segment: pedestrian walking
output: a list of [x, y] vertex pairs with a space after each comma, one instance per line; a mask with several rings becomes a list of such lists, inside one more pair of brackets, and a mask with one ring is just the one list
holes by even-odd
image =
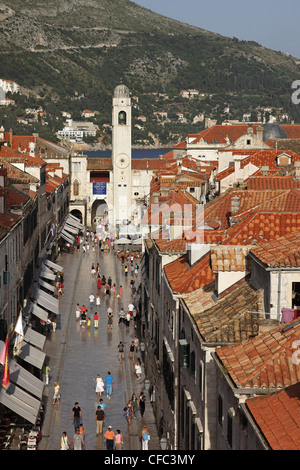
[[131, 344], [132, 345], [130, 345], [128, 350], [130, 362], [132, 362], [134, 365], [135, 358], [135, 354], [136, 350], [135, 345], [133, 340]]
[[137, 263], [135, 266], [135, 275], [137, 278], [138, 274], [139, 267]]
[[118, 352], [119, 358], [119, 362], [122, 363], [124, 362], [124, 344], [120, 341], [119, 345], [118, 346]]
[[85, 449], [85, 444], [83, 436], [80, 433], [79, 429], [77, 429], [73, 437], [72, 443], [71, 444], [71, 448], [72, 446], [73, 450], [81, 450]]
[[81, 313], [81, 309], [79, 304], [77, 303], [75, 310], [76, 321], [79, 321]]
[[114, 297], [115, 297], [116, 291], [116, 284], [114, 283], [111, 289], [113, 296]]
[[94, 381], [96, 384], [96, 390], [95, 390], [97, 394], [98, 400], [100, 400], [102, 393], [104, 390], [104, 382], [100, 375], [101, 374], [97, 374], [97, 378], [94, 379]]
[[137, 380], [140, 381], [142, 372], [142, 369], [140, 359], [138, 358], [136, 363], [135, 366], [135, 371], [137, 376]]
[[134, 418], [136, 416], [136, 412], [138, 405], [138, 400], [136, 396], [137, 395], [133, 393], [132, 396], [131, 403], [132, 401], [133, 414]]
[[87, 317], [86, 313], [82, 308], [82, 312], [80, 318], [80, 326], [82, 326], [86, 325]]
[[113, 450], [114, 446], [114, 439], [115, 435], [114, 431], [113, 431], [111, 426], [108, 426], [108, 429], [104, 435], [104, 441], [105, 441], [107, 446], [107, 450]]
[[98, 323], [99, 317], [97, 312], [95, 312], [94, 317], [94, 326], [97, 330], [98, 327]]
[[79, 429], [80, 436], [81, 435], [82, 435], [84, 439], [85, 435], [85, 431], [82, 423], [81, 423], [78, 429]]
[[104, 403], [102, 398], [101, 398], [98, 405], [96, 406], [100, 406], [101, 409], [105, 412], [105, 411], [107, 408], [105, 403]]
[[74, 426], [75, 431], [79, 428], [82, 422], [82, 414], [81, 409], [79, 406], [78, 402], [75, 402], [75, 404], [72, 410], [72, 418]]
[[131, 399], [126, 406], [125, 408], [126, 412], [126, 418], [129, 425], [131, 422], [132, 417], [133, 419], [133, 409]]
[[55, 381], [54, 392], [53, 398], [53, 402], [52, 404], [54, 405], [56, 401], [59, 406], [60, 394], [60, 387], [58, 383], [56, 382]]
[[115, 437], [115, 450], [122, 450], [123, 446], [123, 438], [120, 430], [118, 429], [117, 429]]
[[130, 318], [131, 320], [130, 314], [128, 311], [126, 314], [126, 327], [129, 328], [130, 324]]
[[99, 311], [101, 302], [100, 296], [98, 294], [96, 298], [96, 303], [97, 311]]
[[143, 417], [145, 412], [145, 406], [146, 398], [143, 392], [141, 392], [139, 397], [138, 404], [140, 411], [141, 417]]
[[93, 308], [94, 306], [95, 297], [92, 293], [89, 297], [90, 307]]
[[148, 444], [150, 439], [150, 435], [147, 429], [147, 426], [145, 425], [142, 430], [141, 434], [142, 444], [142, 450], [148, 450]]
[[113, 377], [112, 377], [110, 372], [107, 372], [107, 376], [105, 377], [104, 381], [106, 385], [106, 390], [107, 396], [110, 400], [112, 392], [114, 383], [114, 381]]
[[118, 290], [118, 298], [121, 299], [122, 297], [123, 292], [123, 288], [121, 284]]
[[56, 314], [53, 314], [51, 323], [52, 327], [52, 331], [55, 332], [56, 332], [57, 319]]
[[133, 341], [134, 341], [135, 349], [136, 347], [136, 352], [138, 351], [139, 345], [139, 340], [137, 336], [135, 334]]
[[122, 307], [119, 313], [119, 324], [124, 323], [126, 323], [125, 313], [123, 309]]
[[130, 317], [134, 316], [133, 315], [134, 306], [131, 302], [128, 306], [128, 310], [130, 314]]
[[104, 410], [102, 410], [100, 405], [98, 405], [96, 412], [96, 435], [98, 435], [103, 433], [103, 426], [105, 419], [105, 415]]
[[60, 450], [69, 450], [71, 447], [71, 445], [66, 432], [63, 432], [61, 437], [60, 440]]
[[51, 369], [50, 368], [47, 364], [45, 364], [42, 371], [43, 379], [43, 380], [46, 386], [47, 385], [49, 384], [49, 378]]
[[112, 312], [108, 312], [107, 315], [107, 327], [108, 329], [112, 329], [113, 321], [113, 314]]

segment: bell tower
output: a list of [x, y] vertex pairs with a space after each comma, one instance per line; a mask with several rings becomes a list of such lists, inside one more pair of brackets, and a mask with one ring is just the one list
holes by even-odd
[[132, 129], [131, 100], [129, 90], [125, 85], [118, 85], [114, 90], [112, 110], [112, 154], [113, 174], [114, 196], [114, 206], [113, 210], [114, 216], [114, 225], [121, 225], [131, 220], [131, 204], [132, 200], [131, 177], [131, 159]]

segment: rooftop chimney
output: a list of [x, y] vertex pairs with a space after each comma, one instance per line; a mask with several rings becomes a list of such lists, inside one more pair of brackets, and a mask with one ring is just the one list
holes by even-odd
[[262, 126], [258, 126], [260, 127], [257, 127], [256, 132], [257, 138], [261, 140], [262, 142], [263, 140], [263, 134], [264, 128]]
[[262, 166], [262, 170], [263, 176], [268, 176], [269, 170], [269, 166]]
[[240, 198], [236, 196], [231, 198], [231, 215], [235, 215], [239, 213], [240, 207]]

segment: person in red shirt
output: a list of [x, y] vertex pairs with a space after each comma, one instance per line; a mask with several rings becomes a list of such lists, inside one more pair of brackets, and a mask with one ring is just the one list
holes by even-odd
[[97, 328], [98, 328], [98, 323], [99, 317], [97, 311], [94, 315], [94, 327]]

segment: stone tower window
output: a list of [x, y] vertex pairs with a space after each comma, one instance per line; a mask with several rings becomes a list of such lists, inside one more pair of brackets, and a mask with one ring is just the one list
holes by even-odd
[[121, 125], [126, 125], [126, 122], [127, 118], [126, 113], [125, 111], [121, 111], [119, 114], [118, 123]]

